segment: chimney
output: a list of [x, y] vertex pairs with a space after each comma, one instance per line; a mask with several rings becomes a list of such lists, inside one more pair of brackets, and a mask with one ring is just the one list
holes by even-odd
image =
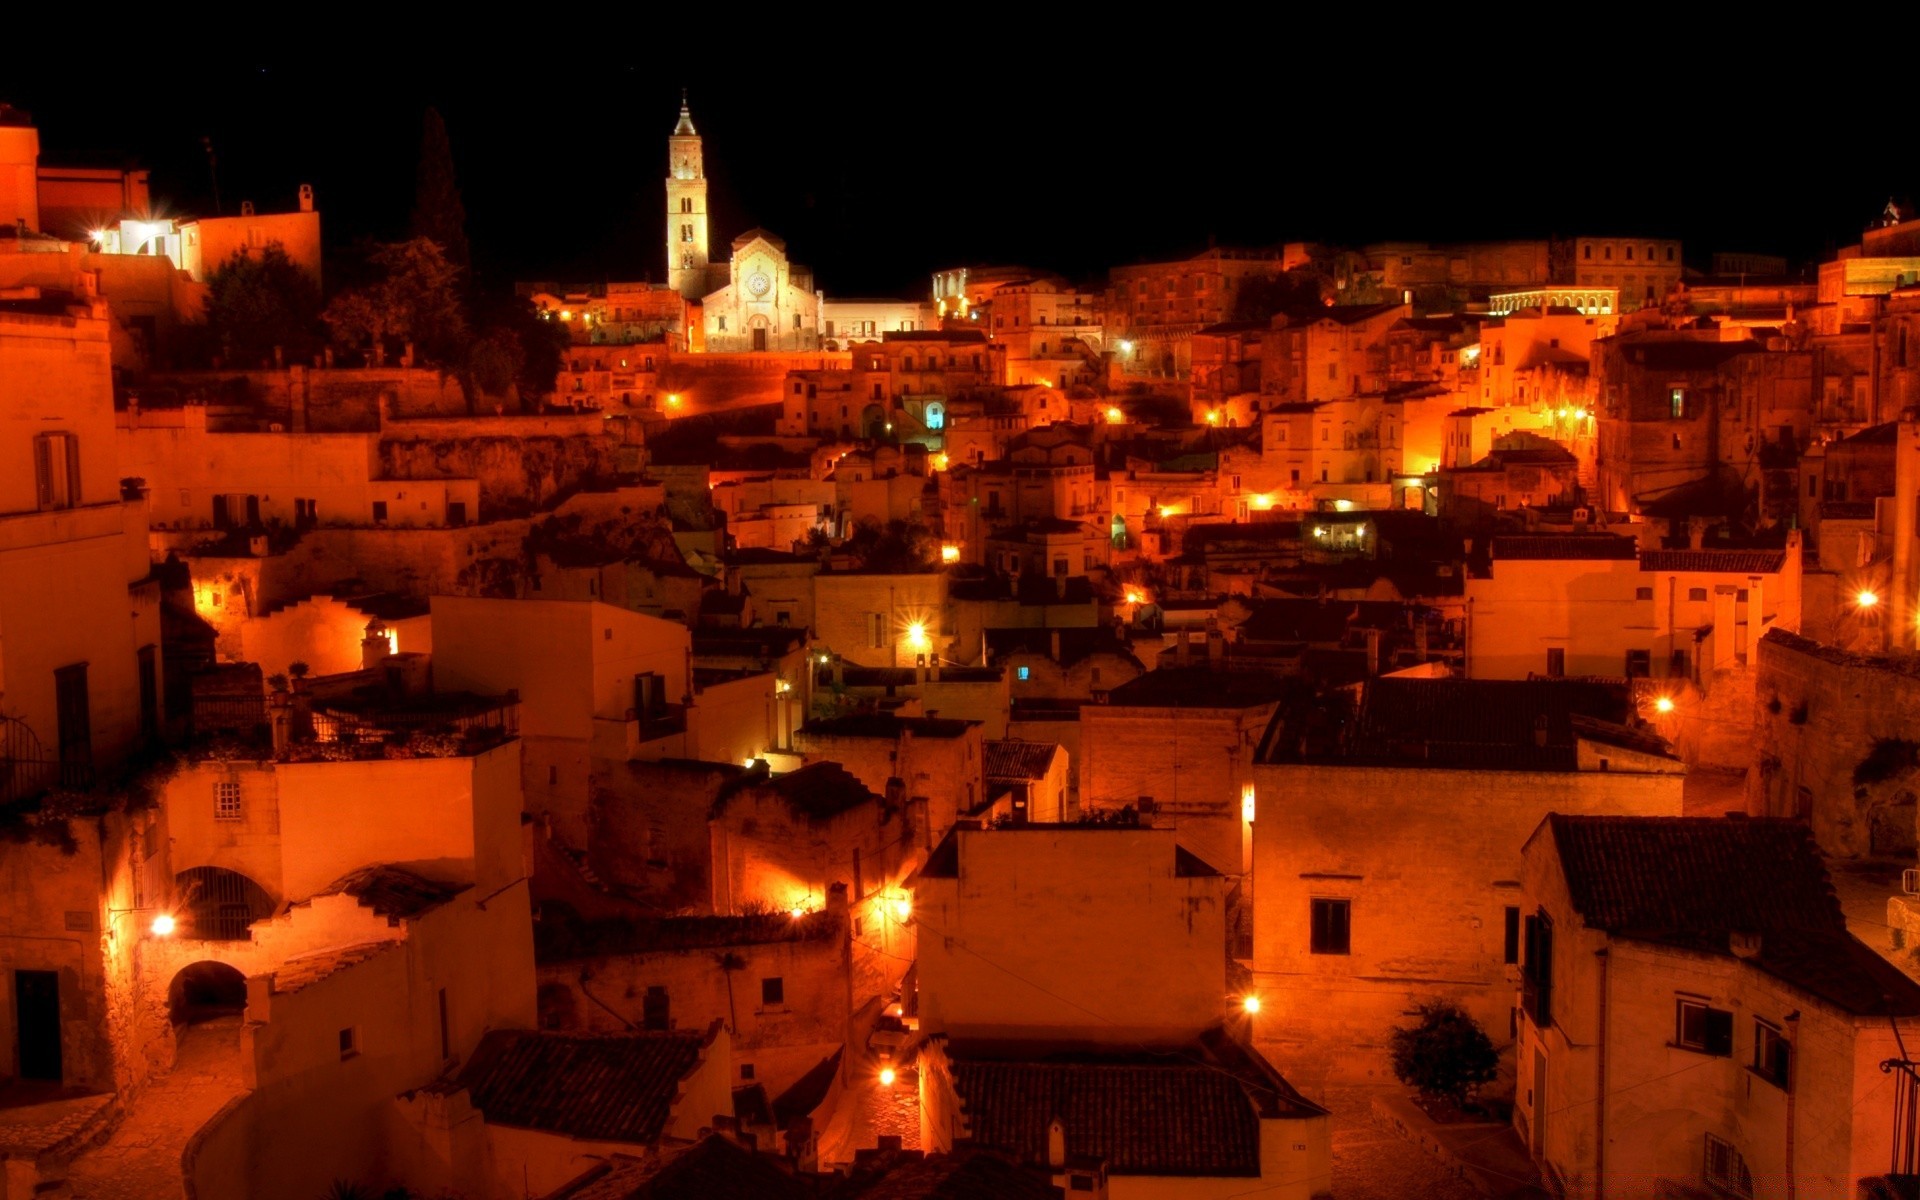
[[1048, 1130], [1048, 1161], [1050, 1166], [1056, 1169], [1065, 1168], [1067, 1158], [1064, 1122], [1056, 1116], [1050, 1122]]
[[314, 210], [314, 193], [311, 185], [303, 183], [299, 187], [299, 212], [310, 212]]
[[1190, 660], [1189, 631], [1184, 626], [1179, 630], [1176, 648], [1176, 665], [1180, 667], [1189, 666]]
[[1050, 657], [1055, 663], [1059, 663], [1061, 659], [1061, 634], [1057, 628], [1050, 631]]
[[1381, 630], [1377, 628], [1369, 628], [1365, 631], [1366, 637], [1367, 669], [1370, 676], [1376, 676], [1380, 673], [1381, 661]]

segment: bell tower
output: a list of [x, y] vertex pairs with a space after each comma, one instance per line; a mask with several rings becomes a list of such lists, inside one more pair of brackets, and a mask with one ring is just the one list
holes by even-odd
[[678, 122], [669, 141], [669, 174], [666, 181], [666, 276], [669, 286], [689, 300], [700, 300], [707, 292], [709, 257], [707, 182], [704, 175], [702, 141], [693, 126], [684, 91]]

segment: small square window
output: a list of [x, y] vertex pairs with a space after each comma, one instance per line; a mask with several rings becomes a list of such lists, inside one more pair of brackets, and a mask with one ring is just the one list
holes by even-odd
[[1030, 667], [1022, 665], [1016, 668], [1016, 676], [1018, 680], [1024, 682], [1030, 680]]
[[358, 1055], [359, 1049], [357, 1027], [348, 1027], [339, 1030], [338, 1037], [339, 1056], [342, 1061], [350, 1059]]
[[236, 781], [225, 780], [214, 783], [215, 816], [217, 820], [240, 820], [242, 815], [242, 800], [240, 783]]
[[1313, 898], [1310, 903], [1310, 952], [1317, 955], [1348, 955], [1351, 951], [1351, 903], [1350, 899]]
[[1654, 595], [1654, 589], [1651, 587], [1638, 587], [1636, 590], [1636, 600], [1652, 600]]
[[769, 977], [762, 979], [762, 1004], [767, 1007], [784, 1005], [784, 982], [782, 977]]
[[740, 1077], [743, 1082], [755, 1080], [755, 1066], [751, 1063], [742, 1063], [740, 1069]]
[[1718, 1056], [1731, 1056], [1733, 1044], [1731, 1012], [1710, 1007], [1704, 1000], [1681, 997], [1676, 1002], [1675, 1046]]
[[1707, 591], [1704, 587], [1688, 589], [1688, 600], [1691, 602], [1705, 602], [1707, 599]]

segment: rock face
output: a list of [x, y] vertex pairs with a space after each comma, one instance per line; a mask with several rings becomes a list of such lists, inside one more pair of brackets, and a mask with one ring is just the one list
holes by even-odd
[[1850, 653], [1776, 630], [1760, 640], [1753, 744], [1756, 768], [1749, 775], [1748, 811], [1756, 815], [1795, 817], [1808, 822], [1823, 853], [1839, 858], [1893, 857], [1912, 862], [1916, 840], [1916, 794], [1920, 794], [1920, 748], [1912, 740], [1920, 726], [1920, 673], [1907, 661]]
[[[385, 438], [380, 442], [380, 471], [384, 477], [408, 479], [476, 479], [480, 486], [480, 520], [524, 515], [549, 505], [563, 494], [611, 480], [619, 469], [620, 445], [611, 438], [571, 434], [538, 434], [531, 436], [510, 436], [495, 432], [460, 433], [449, 429], [446, 436]], [[450, 427], [458, 422], [435, 422]]]

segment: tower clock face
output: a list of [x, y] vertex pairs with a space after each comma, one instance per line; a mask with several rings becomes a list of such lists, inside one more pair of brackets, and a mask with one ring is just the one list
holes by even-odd
[[765, 274], [757, 271], [748, 277], [747, 286], [751, 294], [756, 297], [764, 297], [770, 289], [770, 280]]

